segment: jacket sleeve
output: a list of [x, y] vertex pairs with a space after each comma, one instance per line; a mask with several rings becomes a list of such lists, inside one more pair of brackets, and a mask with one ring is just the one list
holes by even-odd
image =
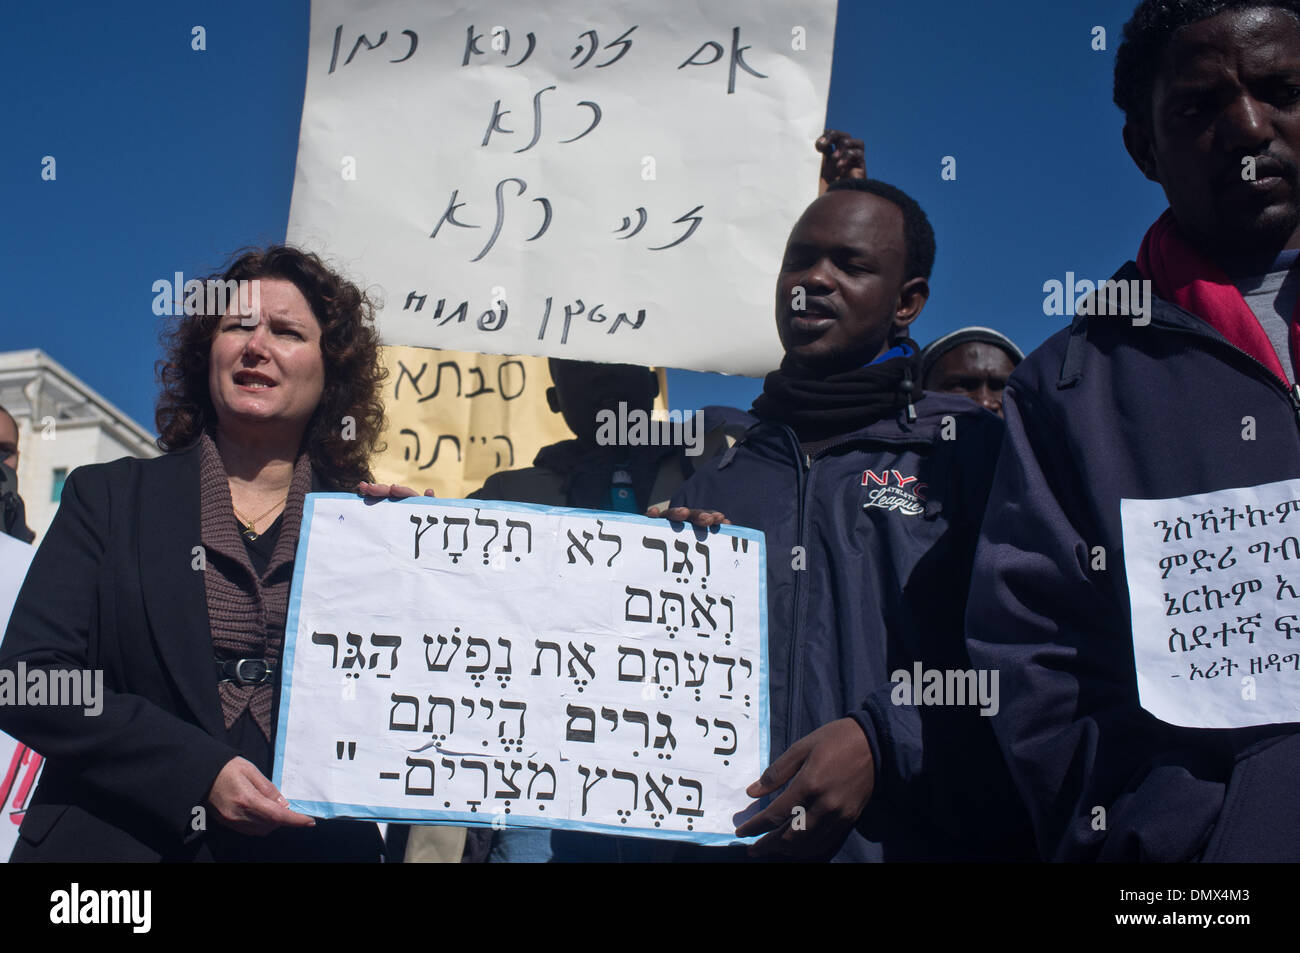
[[986, 413], [961, 419], [951, 458], [938, 458], [932, 479], [949, 481], [944, 497], [947, 524], [942, 543], [927, 550], [901, 588], [899, 626], [901, 642], [891, 653], [891, 666], [912, 676], [915, 662], [926, 672], [959, 673], [969, 693], [964, 704], [912, 704], [912, 691], [924, 692], [924, 684], [886, 682], [872, 692], [852, 714], [871, 742], [877, 765], [876, 789], [858, 827], [872, 840], [887, 837], [890, 828], [901, 821], [925, 825], [940, 857], [1021, 860], [1034, 855], [1027, 814], [1017, 793], [992, 730], [991, 715], [999, 705], [999, 686], [973, 666], [964, 639], [965, 613], [976, 546], [1004, 430], [1002, 422]]
[[[848, 713], [859, 725], [867, 739], [876, 773], [873, 795], [858, 824], [866, 836], [878, 837], [877, 827], [889, 822], [890, 810], [884, 803], [890, 798], [883, 792], [900, 790], [900, 786], [895, 779], [920, 773], [920, 720], [915, 709], [890, 709], [889, 686], [887, 682], [857, 709]], [[727, 508], [713, 482], [717, 468], [710, 466], [701, 469], [675, 492], [670, 502], [671, 507], [714, 508], [726, 514]], [[889, 714], [888, 720], [879, 717], [877, 713]]]
[[[105, 679], [100, 699], [102, 710], [96, 715], [81, 705], [0, 705], [0, 727], [43, 755], [61, 773], [85, 785], [88, 805], [102, 802], [146, 819], [179, 838], [188, 835], [194, 806], [201, 804], [220, 769], [238, 753], [199, 727], [163, 710], [145, 697], [118, 690]], [[59, 510], [30, 567], [14, 608], [0, 652], [0, 670], [13, 671], [20, 660], [27, 668], [79, 673], [93, 670], [99, 655], [91, 637], [103, 638], [108, 652], [114, 635], [96, 628], [101, 615], [99, 584], [107, 558], [110, 494], [101, 468], [75, 470], [64, 485]]]
[[[1040, 854], [1046, 859], [1180, 861], [1194, 859], [1203, 849], [1224, 800], [1224, 754], [1209, 734], [1165, 725], [1138, 706], [1126, 585], [1118, 540], [1107, 539], [1098, 508], [1118, 502], [1094, 499], [1074, 464], [1068, 421], [1058, 419], [1042, 396], [1013, 379], [1004, 396], [1007, 430], [976, 556], [967, 620], [968, 647], [974, 663], [999, 672], [1001, 704], [993, 725], [1016, 783], [1028, 805]], [[1105, 548], [1106, 569], [1096, 562], [1096, 546]]]

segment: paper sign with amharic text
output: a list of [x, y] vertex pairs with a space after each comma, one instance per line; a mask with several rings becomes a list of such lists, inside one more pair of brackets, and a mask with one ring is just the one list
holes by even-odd
[[1300, 721], [1300, 479], [1163, 500], [1121, 500], [1121, 511], [1139, 695], [1142, 707], [1165, 722], [1185, 727], [1230, 728]]

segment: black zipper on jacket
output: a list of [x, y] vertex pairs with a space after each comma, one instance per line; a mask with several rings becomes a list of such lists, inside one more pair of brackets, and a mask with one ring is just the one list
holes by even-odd
[[[803, 546], [806, 561], [807, 549], [805, 544], [807, 507], [806, 500], [812, 463], [831, 450], [851, 444], [859, 444], [876, 440], [892, 447], [919, 444], [929, 445], [930, 441], [905, 439], [898, 441], [881, 438], [853, 437], [826, 445], [813, 454], [804, 450], [792, 428], [781, 424], [797, 461], [797, 528], [796, 545]], [[799, 667], [800, 655], [796, 650], [801, 630], [802, 613], [800, 604], [801, 578], [806, 569], [795, 573], [792, 597], [792, 615], [788, 652], [787, 714], [784, 740], [787, 747], [799, 738], [794, 736], [795, 726], [794, 721], [796, 693], [801, 685]]]
[[[787, 711], [782, 752], [794, 742], [794, 723], [795, 695], [801, 674], [798, 670], [799, 655], [796, 649], [801, 629], [800, 621], [801, 611], [800, 607], [801, 581], [804, 570], [795, 573], [792, 596], [792, 616], [787, 659]], [[781, 425], [794, 450], [795, 458], [801, 463], [797, 468], [797, 522], [796, 545], [804, 547], [805, 533], [807, 474], [811, 471], [812, 456], [804, 451], [792, 429], [785, 425]]]

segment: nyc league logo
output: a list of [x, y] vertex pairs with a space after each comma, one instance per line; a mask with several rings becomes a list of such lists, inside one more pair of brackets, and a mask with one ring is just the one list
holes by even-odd
[[862, 487], [867, 487], [867, 501], [863, 503], [863, 508], [877, 507], [888, 510], [894, 510], [910, 516], [920, 515], [924, 511], [925, 503], [924, 489], [927, 485], [917, 482], [918, 478], [914, 476], [904, 476], [897, 470], [884, 470], [878, 475], [875, 471], [868, 469], [863, 472], [861, 480]]

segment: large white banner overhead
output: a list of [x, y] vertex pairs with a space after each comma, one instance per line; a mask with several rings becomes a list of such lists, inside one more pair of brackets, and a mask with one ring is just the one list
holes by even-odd
[[385, 343], [662, 365], [758, 376], [780, 363], [771, 299], [786, 235], [801, 211], [815, 196], [820, 158], [811, 145], [824, 126], [834, 33], [836, 0], [752, 0], [703, 4], [690, 0], [606, 0], [600, 4], [555, 0], [546, 3], [313, 0], [309, 62], [288, 240], [328, 255], [384, 294], [380, 323]]

